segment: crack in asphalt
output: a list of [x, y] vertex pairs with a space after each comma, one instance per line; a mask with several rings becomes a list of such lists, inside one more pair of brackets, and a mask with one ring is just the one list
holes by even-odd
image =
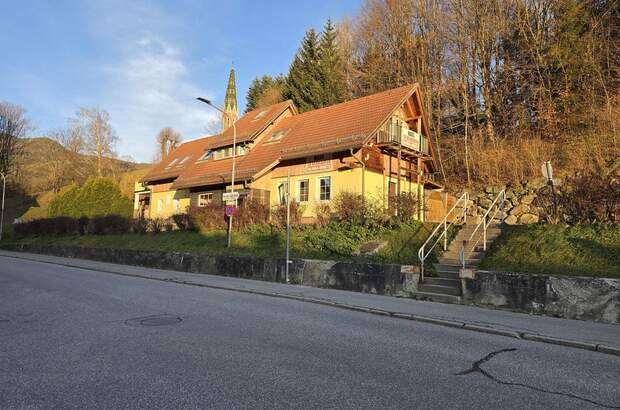
[[493, 358], [495, 356], [504, 353], [516, 351], [516, 348], [507, 348], [492, 352], [472, 364], [472, 367], [463, 371], [456, 373], [457, 376], [466, 375], [474, 373], [480, 373], [492, 381], [500, 385], [520, 387], [543, 393], [562, 396], [582, 401], [602, 407], [613, 409], [620, 409], [620, 406], [610, 405], [593, 400], [570, 393], [560, 392], [541, 388], [523, 383], [505, 381], [498, 378], [482, 368], [481, 365]]

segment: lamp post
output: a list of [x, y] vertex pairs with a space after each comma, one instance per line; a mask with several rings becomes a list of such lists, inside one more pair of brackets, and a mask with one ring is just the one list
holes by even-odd
[[[198, 97], [197, 100], [206, 104], [210, 106], [228, 117], [231, 121], [233, 129], [232, 165], [231, 180], [231, 192], [234, 197], [235, 175], [236, 146], [236, 127], [234, 119], [230, 116], [231, 115], [212, 103], [209, 99]], [[231, 248], [232, 242], [232, 226], [233, 212], [229, 217], [227, 247]], [[237, 198], [235, 198], [235, 209], [237, 205]]]
[[6, 180], [6, 176], [4, 172], [0, 172], [0, 175], [3, 181], [2, 200], [1, 210], [0, 217], [0, 240], [2, 240], [3, 228], [3, 222], [5, 203], [5, 196]]

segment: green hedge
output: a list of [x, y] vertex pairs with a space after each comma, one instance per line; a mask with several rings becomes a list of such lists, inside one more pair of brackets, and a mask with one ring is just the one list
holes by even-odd
[[67, 216], [77, 218], [86, 216], [87, 217], [110, 215], [117, 215], [128, 217], [132, 216], [132, 201], [128, 198], [122, 195], [118, 185], [111, 178], [95, 177], [91, 177], [81, 186], [73, 184], [58, 193], [51, 201], [48, 208], [48, 217]]

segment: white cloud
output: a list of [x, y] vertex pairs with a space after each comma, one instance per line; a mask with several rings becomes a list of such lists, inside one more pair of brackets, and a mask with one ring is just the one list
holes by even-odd
[[110, 112], [112, 123], [120, 138], [118, 149], [121, 154], [133, 156], [136, 160], [147, 161], [152, 159], [155, 149], [155, 136], [160, 129], [166, 126], [171, 126], [180, 132], [185, 140], [204, 135], [207, 124], [217, 119], [217, 115], [212, 109], [194, 100], [199, 96], [210, 97], [210, 93], [196, 85], [192, 80], [180, 49], [163, 39], [153, 35], [143, 35], [132, 43], [126, 45], [123, 60], [104, 69], [107, 87], [102, 100], [102, 107]]

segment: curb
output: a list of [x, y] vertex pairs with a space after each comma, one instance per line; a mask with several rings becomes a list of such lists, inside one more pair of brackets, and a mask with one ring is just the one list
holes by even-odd
[[[40, 260], [26, 256], [8, 255], [0, 255], [9, 258], [20, 259], [80, 269], [84, 269], [130, 277], [194, 286], [279, 298], [305, 302], [376, 315], [390, 317], [403, 320], [408, 320], [432, 324], [446, 327], [457, 328], [483, 333], [537, 342], [557, 345], [592, 351], [605, 354], [620, 356], [620, 347], [613, 347], [605, 345], [535, 334], [523, 333], [462, 322], [391, 311], [354, 305], [322, 299], [318, 299], [281, 293], [264, 291], [253, 289], [246, 289], [206, 284], [172, 278], [159, 278], [137, 274], [128, 273], [91, 267], [84, 267], [74, 264]], [[46, 257], [55, 255], [42, 255]]]

